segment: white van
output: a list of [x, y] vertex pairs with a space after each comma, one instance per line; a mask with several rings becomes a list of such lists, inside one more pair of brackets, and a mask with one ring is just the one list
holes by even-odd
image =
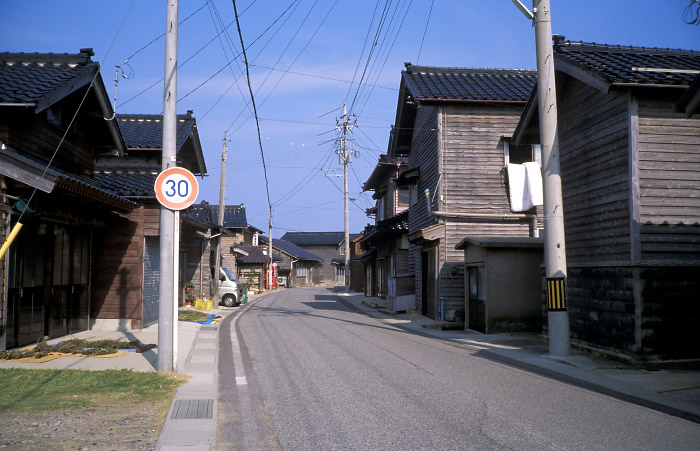
[[235, 278], [228, 269], [222, 267], [220, 270], [220, 284], [215, 298], [219, 300], [219, 304], [222, 304], [227, 307], [232, 307], [240, 305], [243, 300], [244, 291], [243, 284], [236, 280]]

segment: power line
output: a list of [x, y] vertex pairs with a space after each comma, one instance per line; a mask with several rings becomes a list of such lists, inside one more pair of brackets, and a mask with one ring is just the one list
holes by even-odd
[[426, 22], [419, 50], [417, 59], [416, 64], [419, 64], [423, 46], [428, 27], [429, 22], [431, 17], [434, 3], [434, 0], [432, 0], [428, 16]]
[[258, 139], [261, 155], [265, 181], [267, 199], [269, 210], [269, 221], [270, 229], [272, 226], [272, 206], [270, 198], [269, 186], [269, 182], [267, 174], [267, 170], [262, 143], [257, 111], [255, 100], [250, 80], [250, 76], [248, 66], [248, 62], [242, 35], [239, 18], [236, 5], [236, 1], [232, 0], [238, 33], [245, 64], [247, 82], [256, 123]]

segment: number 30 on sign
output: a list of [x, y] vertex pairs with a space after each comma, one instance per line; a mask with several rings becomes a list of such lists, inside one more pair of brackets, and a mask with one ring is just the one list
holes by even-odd
[[161, 172], [158, 176], [155, 182], [155, 191], [158, 201], [165, 207], [172, 210], [182, 210], [192, 205], [196, 199], [198, 192], [198, 183], [195, 177], [191, 172], [184, 168], [178, 167], [173, 167]]

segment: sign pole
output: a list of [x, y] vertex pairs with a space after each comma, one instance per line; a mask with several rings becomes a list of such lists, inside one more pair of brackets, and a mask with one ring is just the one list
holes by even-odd
[[[173, 242], [180, 237], [173, 237], [175, 212], [162, 205], [160, 209], [160, 228], [159, 297], [158, 352], [157, 368], [159, 372], [170, 372], [174, 370], [173, 361], [173, 341], [174, 329], [173, 320], [174, 278], [172, 265], [174, 256]], [[166, 32], [164, 86], [163, 111], [163, 139], [161, 165], [163, 171], [176, 165], [176, 146], [177, 62], [178, 2], [178, 0], [169, 0], [167, 5], [166, 18]]]

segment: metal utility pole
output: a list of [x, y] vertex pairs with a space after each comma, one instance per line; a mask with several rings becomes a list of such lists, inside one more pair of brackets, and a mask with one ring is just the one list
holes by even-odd
[[221, 166], [220, 187], [218, 213], [218, 218], [217, 223], [219, 227], [219, 236], [217, 237], [215, 254], [214, 287], [214, 291], [212, 299], [212, 309], [218, 301], [217, 298], [218, 289], [220, 282], [219, 278], [221, 253], [221, 241], [223, 232], [223, 228], [225, 209], [225, 189], [226, 171], [227, 149], [227, 129], [224, 133], [223, 144], [221, 159]]
[[[175, 244], [178, 237], [174, 237], [175, 212], [161, 205], [160, 210], [159, 310], [158, 343], [158, 355], [157, 368], [159, 372], [169, 372], [174, 371], [174, 357], [173, 338], [177, 331], [177, 324], [174, 320], [176, 308], [177, 294], [175, 289], [176, 277], [173, 273], [174, 262], [177, 257], [175, 250]], [[169, 0], [166, 15], [166, 33], [163, 110], [163, 139], [161, 165], [163, 171], [176, 165], [177, 87], [177, 43], [178, 21], [178, 0]]]
[[549, 353], [555, 356], [567, 356], [570, 352], [570, 334], [569, 317], [566, 308], [566, 285], [567, 273], [563, 208], [560, 168], [560, 154], [559, 150], [557, 106], [551, 24], [550, 0], [533, 0], [533, 15], [517, 0], [512, 0], [528, 18], [534, 19], [536, 42], [536, 51], [538, 78], [538, 99], [542, 164], [543, 168], [544, 226], [544, 241], [547, 293], [549, 341]]
[[350, 118], [346, 110], [346, 102], [343, 105], [343, 114], [336, 125], [342, 129], [342, 149], [338, 150], [337, 152], [342, 162], [344, 171], [344, 234], [345, 270], [345, 293], [350, 292], [350, 256], [349, 233], [349, 207], [348, 184], [348, 164], [352, 159], [352, 154], [353, 150], [349, 150], [347, 146], [348, 139], [347, 134], [352, 127], [350, 124]]

